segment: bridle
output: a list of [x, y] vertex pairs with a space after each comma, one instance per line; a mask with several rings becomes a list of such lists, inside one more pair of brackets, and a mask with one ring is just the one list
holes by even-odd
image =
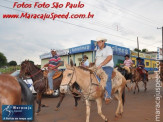
[[[25, 64], [26, 66], [22, 75], [22, 72], [20, 75], [26, 76], [25, 75], [26, 72], [30, 72], [31, 68], [30, 70], [31, 65], [30, 67], [30, 62], [29, 61]], [[39, 71], [29, 76], [31, 79], [34, 75], [35, 76], [43, 70], [40, 69]]]
[[[89, 92], [85, 94], [86, 95], [88, 96], [86, 98], [84, 97], [87, 101], [88, 100], [91, 94], [95, 92], [96, 92], [96, 90], [92, 92], [91, 91], [92, 90], [91, 87], [93, 85], [99, 86], [99, 84], [93, 83], [92, 84], [91, 73], [90, 76], [90, 85], [88, 86], [89, 90]], [[73, 85], [72, 81], [74, 74], [76, 75], [75, 70], [74, 66], [73, 69], [67, 68], [68, 70], [72, 70], [73, 71], [72, 76], [70, 80], [67, 84], [59, 85], [62, 86], [68, 86], [69, 90], [72, 91], [71, 89], [72, 83]], [[76, 76], [76, 80], [75, 81], [77, 80], [77, 76]], [[84, 96], [84, 92], [83, 94]]]
[[62, 86], [68, 86], [70, 88], [72, 85], [73, 84], [72, 81], [74, 74], [77, 74], [75, 72], [75, 68], [73, 66], [73, 69], [67, 68], [68, 70], [72, 70], [73, 72], [70, 80], [67, 84], [59, 85]]

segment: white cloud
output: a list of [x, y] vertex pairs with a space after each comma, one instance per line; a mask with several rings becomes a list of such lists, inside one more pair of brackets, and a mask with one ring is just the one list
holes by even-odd
[[[91, 30], [60, 22], [58, 21], [47, 20], [43, 21], [44, 20], [10, 19], [2, 19], [2, 15], [8, 13], [20, 13], [20, 12], [0, 7], [0, 15], [1, 19], [0, 26], [0, 52], [4, 53], [8, 59], [8, 61], [15, 60], [20, 63], [20, 61], [27, 59], [31, 59], [40, 64], [39, 54], [40, 55], [47, 52], [52, 48], [59, 49], [64, 49], [86, 44], [90, 44], [90, 40], [94, 40], [99, 36], [103, 36], [107, 38], [109, 43], [116, 44], [122, 46], [128, 47], [132, 49], [136, 47], [136, 37], [139, 36], [140, 44], [140, 48], [148, 48], [148, 50], [156, 50], [157, 45], [161, 47], [161, 43], [153, 43], [161, 40], [161, 30], [157, 30], [157, 26], [163, 26], [163, 16], [161, 12], [162, 10], [163, 0], [138, 0], [134, 1], [128, 0], [111, 0], [111, 2], [106, 0], [90, 0], [86, 1], [80, 0], [85, 3], [85, 7], [82, 9], [77, 8], [75, 9], [49, 9], [52, 11], [59, 13], [64, 13], [68, 11], [72, 13], [85, 13], [90, 12], [95, 14], [94, 19], [85, 19], [63, 20], [63, 21], [72, 23], [77, 25], [82, 26], [96, 30], [98, 31]], [[41, 9], [19, 9], [17, 10], [29, 11], [33, 13], [43, 13], [46, 12]], [[0, 5], [12, 7], [12, 3], [6, 2], [8, 1], [1, 0]], [[77, 3], [78, 1], [68, 0], [73, 3]], [[145, 16], [152, 22], [147, 22]], [[49, 3], [54, 2], [47, 0], [43, 0]], [[122, 7], [123, 8], [118, 8], [117, 4]], [[129, 12], [127, 9], [128, 9], [134, 12]], [[112, 36], [113, 35], [121, 36], [120, 37]], [[101, 33], [97, 31], [105, 32], [106, 33]], [[65, 0], [63, 2], [69, 2]], [[118, 31], [116, 30], [118, 26]]]

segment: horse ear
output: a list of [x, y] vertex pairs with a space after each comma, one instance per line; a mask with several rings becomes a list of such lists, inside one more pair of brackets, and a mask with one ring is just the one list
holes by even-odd
[[68, 68], [70, 67], [66, 61], [64, 61], [64, 65], [67, 69]]
[[71, 67], [73, 67], [73, 65], [74, 67], [73, 62], [71, 58], [70, 63]]
[[64, 66], [67, 66], [68, 65], [66, 61], [63, 60], [64, 64]]

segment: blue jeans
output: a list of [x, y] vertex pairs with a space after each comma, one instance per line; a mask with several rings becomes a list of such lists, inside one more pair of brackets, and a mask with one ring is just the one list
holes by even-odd
[[[112, 75], [113, 68], [108, 66], [106, 67], [102, 67], [102, 68], [108, 76], [108, 78], [106, 83], [106, 87], [105, 88], [108, 94], [105, 94], [105, 98], [110, 98], [111, 97], [112, 85], [111, 79]], [[99, 81], [100, 81], [99, 77], [97, 77]]]
[[50, 70], [48, 74], [48, 84], [50, 89], [53, 90], [53, 76], [55, 73], [55, 71], [54, 70]]

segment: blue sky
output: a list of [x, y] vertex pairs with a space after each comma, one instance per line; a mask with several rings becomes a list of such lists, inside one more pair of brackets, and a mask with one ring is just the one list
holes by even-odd
[[[128, 48], [132, 49], [136, 48], [136, 39], [138, 35], [141, 49], [146, 48], [151, 51], [156, 51], [157, 47], [161, 47], [161, 31], [156, 28], [163, 26], [163, 0], [81, 0], [81, 2], [85, 4], [85, 8], [64, 9], [66, 8], [58, 9], [25, 9], [21, 8], [16, 10], [28, 11], [30, 13], [45, 13], [45, 11], [60, 13], [65, 13], [69, 11], [71, 13], [86, 13], [90, 12], [94, 14], [94, 19], [68, 19], [70, 20], [61, 19], [57, 21], [55, 20], [45, 20], [45, 21], [37, 19], [36, 20], [30, 19], [2, 19], [3, 14], [21, 14], [21, 12], [5, 8], [1, 6], [12, 7], [14, 0], [1, 0], [0, 3], [0, 52], [4, 53], [8, 60], [15, 60], [19, 63], [26, 59], [34, 60], [36, 64], [40, 64], [41, 62], [39, 55], [49, 52], [51, 48], [60, 49], [64, 49], [86, 44], [90, 44], [90, 40], [94, 40], [100, 36], [107, 38], [109, 43], [121, 46], [130, 47]], [[56, 0], [16, 0], [20, 3], [23, 1], [29, 3], [41, 1], [45, 1], [48, 3], [56, 2]], [[78, 0], [61, 0], [62, 3], [70, 2], [74, 3], [78, 3]], [[62, 21], [67, 22], [82, 26], [91, 29], [87, 29], [72, 25], [61, 22]]]

